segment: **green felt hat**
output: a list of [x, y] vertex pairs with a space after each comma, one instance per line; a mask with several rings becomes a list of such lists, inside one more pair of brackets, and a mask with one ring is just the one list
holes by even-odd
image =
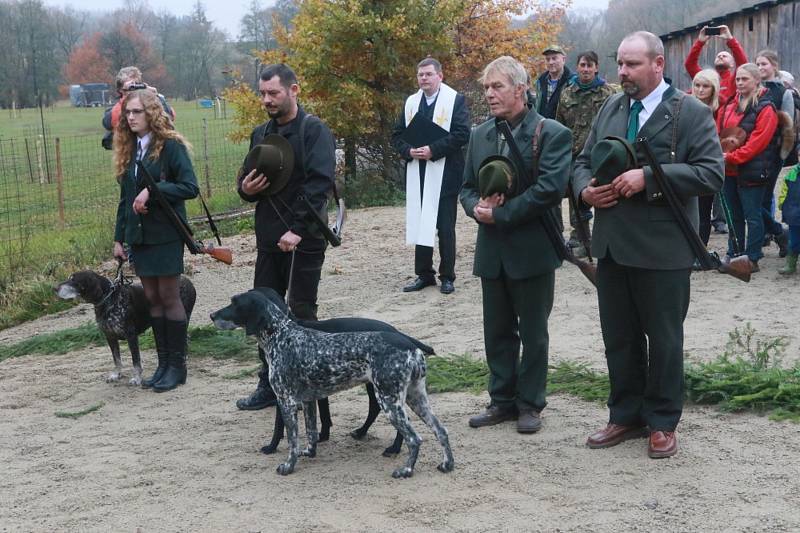
[[270, 184], [259, 194], [265, 196], [271, 196], [280, 192], [287, 184], [294, 168], [294, 150], [286, 138], [277, 134], [269, 134], [247, 154], [243, 168], [245, 175], [257, 168], [257, 174], [263, 174]]
[[609, 136], [598, 142], [593, 146], [590, 154], [592, 174], [597, 180], [598, 185], [605, 185], [611, 183], [615, 178], [628, 170], [640, 167], [634, 146], [624, 138]]
[[511, 160], [504, 156], [500, 155], [493, 155], [486, 158], [480, 165], [478, 173], [478, 184], [480, 195], [483, 199], [497, 193], [504, 194], [508, 194], [512, 189], [516, 179], [516, 173], [515, 168]]

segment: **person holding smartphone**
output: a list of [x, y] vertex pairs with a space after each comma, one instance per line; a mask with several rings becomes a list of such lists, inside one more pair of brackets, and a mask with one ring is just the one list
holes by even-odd
[[724, 106], [736, 93], [735, 71], [737, 67], [748, 62], [747, 57], [741, 45], [732, 35], [727, 25], [713, 27], [705, 26], [700, 30], [697, 41], [693, 45], [684, 63], [685, 68], [692, 80], [704, 68], [699, 65], [699, 57], [703, 48], [712, 36], [722, 39], [731, 52], [725, 50], [721, 51], [715, 56], [714, 67], [720, 78], [719, 104]]

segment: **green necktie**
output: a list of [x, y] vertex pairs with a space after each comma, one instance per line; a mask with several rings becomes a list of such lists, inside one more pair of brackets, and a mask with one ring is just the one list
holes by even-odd
[[639, 128], [639, 115], [643, 108], [643, 105], [640, 100], [634, 100], [634, 101], [631, 107], [628, 122], [627, 134], [626, 136], [627, 140], [631, 142], [635, 141]]

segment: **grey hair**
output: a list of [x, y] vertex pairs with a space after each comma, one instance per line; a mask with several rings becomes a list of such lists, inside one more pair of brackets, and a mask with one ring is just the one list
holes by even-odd
[[626, 36], [623, 40], [623, 42], [636, 39], [640, 39], [644, 41], [647, 47], [647, 55], [652, 60], [659, 56], [664, 56], [665, 52], [663, 43], [660, 38], [650, 32], [644, 31], [636, 31]]
[[141, 82], [142, 78], [142, 73], [137, 67], [133, 66], [128, 66], [120, 69], [117, 74], [115, 80], [117, 90], [121, 90], [125, 82], [131, 79]]
[[501, 56], [489, 63], [484, 69], [478, 82], [483, 84], [489, 74], [496, 73], [507, 78], [514, 86], [520, 86], [528, 87], [529, 76], [523, 65], [511, 56]]

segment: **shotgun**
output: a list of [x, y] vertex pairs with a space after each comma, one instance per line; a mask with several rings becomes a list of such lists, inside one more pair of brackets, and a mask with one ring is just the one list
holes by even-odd
[[718, 255], [708, 251], [690, 222], [671, 184], [663, 172], [661, 165], [656, 159], [646, 138], [639, 138], [636, 142], [637, 147], [644, 155], [653, 172], [654, 179], [661, 190], [680, 228], [704, 271], [717, 269], [721, 273], [730, 275], [744, 282], [749, 282], [753, 270], [748, 256], [739, 256], [728, 262], [721, 261]]
[[143, 164], [140, 159], [137, 164], [145, 185], [154, 199], [165, 213], [167, 218], [176, 230], [191, 254], [208, 254], [213, 258], [228, 265], [232, 264], [232, 252], [229, 247], [206, 245], [201, 242], [194, 239], [191, 229], [178, 215], [168, 200], [164, 197], [152, 176]]
[[[552, 209], [546, 209], [541, 217], [541, 221], [550, 242], [560, 260], [568, 262], [578, 267], [583, 275], [596, 287], [596, 265], [575, 257], [573, 252], [565, 243]], [[496, 126], [507, 142], [510, 152], [514, 159], [520, 173], [520, 179], [525, 174], [524, 160], [507, 121], [498, 119]], [[534, 166], [538, 167], [538, 153], [534, 153]], [[534, 174], [539, 168], [534, 168]]]

